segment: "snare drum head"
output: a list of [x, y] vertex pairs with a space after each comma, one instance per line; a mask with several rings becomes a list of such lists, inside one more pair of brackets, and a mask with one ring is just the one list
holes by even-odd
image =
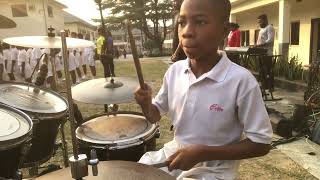
[[22, 141], [23, 141], [23, 137], [30, 133], [32, 128], [32, 122], [30, 118], [27, 115], [22, 112], [7, 106], [1, 105], [0, 106], [0, 149], [8, 149], [12, 146], [13, 146]]
[[13, 83], [10, 82], [6, 83], [0, 83], [0, 102], [22, 110], [31, 112], [51, 114], [63, 112], [67, 110], [67, 104], [65, 100], [59, 95], [51, 91], [48, 91], [40, 88], [38, 93], [34, 92], [35, 86], [31, 85], [29, 86], [23, 83]]
[[147, 121], [143, 116], [128, 114], [119, 114], [115, 115], [106, 116], [108, 115], [98, 117], [91, 120], [83, 124], [76, 129], [77, 138], [87, 142], [95, 143], [100, 144], [119, 143], [127, 141], [133, 141], [148, 135], [155, 130], [155, 126]]
[[[98, 176], [91, 176], [91, 170], [89, 170], [89, 175], [83, 179], [90, 180], [174, 180], [174, 177], [159, 169], [146, 165], [133, 162], [125, 161], [106, 161], [102, 162], [99, 162], [98, 167]], [[71, 180], [71, 173], [70, 168], [66, 168], [49, 174], [38, 177], [36, 180], [57, 180], [55, 179]]]

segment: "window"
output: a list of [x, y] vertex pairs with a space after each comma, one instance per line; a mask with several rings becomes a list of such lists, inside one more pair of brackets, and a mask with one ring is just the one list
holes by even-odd
[[241, 46], [249, 46], [250, 44], [250, 34], [249, 30], [245, 30], [247, 31], [241, 31], [241, 37], [240, 35], [241, 42]]
[[16, 5], [11, 5], [12, 12], [12, 16], [15, 17], [24, 17], [28, 16], [26, 4], [14, 4]]
[[292, 22], [291, 25], [290, 43], [292, 45], [299, 45], [300, 28], [300, 22]]
[[51, 6], [49, 6], [47, 7], [48, 13], [49, 18], [50, 17], [54, 17], [53, 14], [53, 10]]

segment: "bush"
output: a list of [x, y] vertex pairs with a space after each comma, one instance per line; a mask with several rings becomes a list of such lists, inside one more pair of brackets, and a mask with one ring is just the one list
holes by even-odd
[[274, 66], [274, 75], [276, 76], [283, 77], [289, 80], [301, 80], [302, 78], [303, 68], [302, 63], [299, 63], [299, 60], [297, 56], [293, 56], [287, 61], [283, 59], [279, 59]]

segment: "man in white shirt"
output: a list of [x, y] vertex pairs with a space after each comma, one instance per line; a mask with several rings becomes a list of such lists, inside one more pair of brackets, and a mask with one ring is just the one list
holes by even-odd
[[267, 49], [269, 49], [268, 50], [267, 54], [271, 56], [272, 54], [273, 56], [274, 39], [275, 31], [272, 25], [268, 24], [268, 20], [267, 15], [263, 14], [258, 17], [258, 23], [261, 29], [260, 30], [258, 36], [257, 43], [256, 47], [261, 47]]
[[178, 20], [179, 26], [179, 36], [180, 44], [188, 58], [183, 61], [178, 61], [169, 67], [164, 77], [162, 86], [156, 97], [152, 100], [152, 89], [145, 83], [145, 89], [138, 89], [134, 95], [148, 121], [155, 123], [161, 119], [161, 115], [168, 113], [174, 126], [174, 139], [165, 145], [161, 150], [154, 152], [148, 152], [141, 158], [139, 162], [147, 164], [166, 162], [169, 167], [161, 168], [180, 180], [187, 178], [191, 178], [204, 180], [225, 179], [236, 179], [240, 159], [262, 156], [269, 152], [272, 134], [272, 128], [262, 98], [259, 85], [252, 74], [244, 68], [230, 61], [224, 52], [216, 50], [228, 33], [228, 23], [231, 7], [229, 0], [183, 0]]
[[[266, 56], [261, 57], [260, 67], [261, 66], [262, 66], [260, 72], [259, 77], [262, 83], [262, 88], [264, 89], [268, 89], [272, 94], [272, 92], [274, 88], [274, 78], [272, 72], [273, 64], [272, 59], [274, 43], [275, 30], [274, 30], [273, 26], [268, 23], [268, 20], [267, 15], [263, 14], [256, 19], [258, 19], [258, 23], [261, 29], [260, 29], [256, 45], [256, 47], [261, 48], [267, 49], [267, 53]], [[263, 93], [265, 93], [264, 90]]]

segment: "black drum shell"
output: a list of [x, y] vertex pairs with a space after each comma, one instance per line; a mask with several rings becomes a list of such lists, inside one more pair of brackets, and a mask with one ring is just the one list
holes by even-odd
[[58, 93], [48, 89], [40, 87], [34, 86], [36, 85], [20, 82], [4, 82], [6, 81], [0, 83], [1, 84], [15, 85], [28, 86], [32, 88], [38, 88], [38, 89], [51, 94], [59, 98], [65, 103], [66, 107], [65, 111], [54, 113], [42, 113], [24, 109], [20, 109], [13, 106], [15, 108], [25, 113], [32, 119], [33, 123], [32, 133], [31, 146], [28, 151], [28, 152], [24, 158], [24, 163], [23, 161], [22, 167], [30, 167], [39, 165], [47, 161], [51, 158], [55, 151], [56, 139], [60, 125], [66, 121], [67, 110], [69, 106], [67, 100], [62, 96]]
[[[6, 142], [0, 142], [0, 177], [12, 179], [15, 175], [23, 159], [23, 151], [25, 151], [25, 147], [29, 145], [32, 134], [32, 128], [33, 124], [31, 120], [31, 118], [21, 111], [6, 105], [0, 104], [0, 108], [3, 108], [11, 110], [17, 113], [29, 121], [30, 126], [30, 130], [24, 135], [11, 140]], [[6, 147], [1, 147], [1, 146], [5, 146]]]

